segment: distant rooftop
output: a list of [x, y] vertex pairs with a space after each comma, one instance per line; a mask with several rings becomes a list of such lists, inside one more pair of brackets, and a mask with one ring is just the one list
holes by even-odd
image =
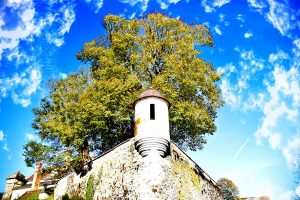
[[6, 178], [7, 180], [10, 179], [16, 179], [21, 181], [26, 182], [25, 176], [21, 173], [18, 171], [16, 172], [15, 172], [11, 174]]

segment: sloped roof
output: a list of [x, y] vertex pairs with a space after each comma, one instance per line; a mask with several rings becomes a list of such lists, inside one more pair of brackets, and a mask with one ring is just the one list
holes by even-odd
[[15, 172], [11, 174], [6, 178], [7, 180], [10, 179], [16, 179], [21, 181], [26, 182], [25, 176], [21, 173], [19, 172], [21, 171], [16, 171], [18, 172]]
[[148, 89], [142, 92], [138, 98], [134, 101], [134, 106], [139, 100], [149, 97], [155, 97], [160, 98], [166, 101], [170, 107], [170, 104], [168, 100], [157, 90], [152, 88], [151, 88], [149, 89]]
[[[41, 180], [44, 180], [51, 179], [51, 174], [49, 173], [45, 173], [47, 174], [43, 174], [41, 178]], [[27, 178], [28, 183], [29, 182], [33, 181], [34, 175], [33, 173], [32, 175]]]

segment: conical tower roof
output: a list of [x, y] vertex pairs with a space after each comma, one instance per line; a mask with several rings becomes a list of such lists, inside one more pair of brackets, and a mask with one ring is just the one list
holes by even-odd
[[157, 90], [152, 88], [151, 88], [149, 89], [148, 89], [142, 92], [138, 98], [134, 101], [134, 105], [139, 101], [142, 99], [149, 97], [155, 97], [160, 98], [166, 101], [170, 107], [170, 104], [168, 100]]

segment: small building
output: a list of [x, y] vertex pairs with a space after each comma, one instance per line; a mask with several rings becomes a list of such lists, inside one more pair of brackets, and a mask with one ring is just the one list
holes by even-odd
[[45, 185], [52, 187], [56, 186], [52, 183], [52, 178], [50, 174], [43, 174], [43, 176], [40, 172], [41, 168], [41, 164], [39, 161], [37, 164], [37, 169], [35, 173], [30, 176], [26, 179], [24, 175], [20, 172], [19, 171], [12, 174], [8, 176], [6, 180], [7, 180], [5, 190], [2, 198], [3, 200], [10, 199], [16, 199], [24, 194], [29, 191], [39, 190], [44, 188]]

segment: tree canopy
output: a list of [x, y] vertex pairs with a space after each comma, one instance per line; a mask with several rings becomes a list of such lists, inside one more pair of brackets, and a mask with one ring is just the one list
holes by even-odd
[[[95, 156], [117, 144], [133, 136], [133, 125], [134, 109], [132, 104], [141, 92], [148, 88], [156, 88], [170, 101], [171, 105], [169, 112], [170, 118], [170, 127], [171, 139], [184, 149], [196, 150], [202, 148], [206, 140], [204, 136], [215, 133], [216, 129], [214, 122], [217, 115], [217, 109], [223, 105], [220, 95], [220, 90], [215, 83], [221, 78], [214, 68], [212, 64], [200, 58], [200, 50], [202, 46], [213, 46], [212, 36], [207, 28], [202, 25], [189, 25], [184, 22], [155, 12], [139, 19], [128, 20], [119, 16], [107, 15], [104, 19], [105, 34], [90, 42], [85, 43], [81, 52], [76, 55], [77, 59], [85, 63], [86, 67], [75, 73], [69, 75], [66, 79], [49, 82], [50, 93], [41, 102], [40, 107], [33, 109], [35, 117], [32, 125], [42, 142], [31, 141], [23, 147], [26, 164], [31, 167], [40, 158], [50, 165], [58, 165], [63, 162], [63, 156], [67, 150], [71, 153], [72, 157], [85, 163], [90, 159], [91, 154]], [[34, 153], [38, 148], [41, 153]]]
[[222, 178], [217, 181], [217, 185], [221, 190], [222, 195], [224, 200], [239, 200], [239, 191], [237, 186], [230, 180], [226, 178]]

